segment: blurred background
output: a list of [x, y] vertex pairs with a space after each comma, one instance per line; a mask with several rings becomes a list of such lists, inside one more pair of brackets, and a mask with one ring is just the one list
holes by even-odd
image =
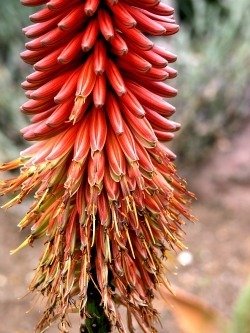
[[[197, 296], [227, 319], [235, 321], [229, 333], [250, 333], [250, 327], [250, 315], [244, 317], [249, 323], [242, 325], [242, 313], [250, 308], [249, 296], [244, 298], [245, 294], [237, 301], [242, 288], [248, 283], [250, 276], [249, 256], [250, 252], [250, 127], [249, 119], [250, 91], [250, 0], [178, 0], [165, 2], [173, 4], [176, 8], [178, 20], [182, 26], [179, 34], [166, 40], [165, 44], [169, 49], [178, 54], [178, 61], [174, 66], [179, 72], [179, 76], [173, 84], [178, 88], [179, 94], [174, 103], [177, 108], [176, 120], [182, 122], [182, 129], [170, 146], [178, 156], [177, 162], [181, 175], [188, 179], [189, 188], [196, 193], [198, 199], [194, 206], [194, 213], [199, 219], [199, 223], [185, 227], [188, 250], [178, 256], [176, 264], [178, 268], [173, 270], [169, 277], [173, 284]], [[28, 24], [28, 16], [31, 10], [21, 6], [18, 1], [0, 0], [0, 162], [16, 157], [25, 144], [19, 133], [20, 129], [27, 121], [18, 109], [25, 97], [19, 85], [30, 70], [18, 57], [25, 42], [20, 28]], [[9, 257], [9, 250], [16, 247], [25, 236], [18, 233], [16, 225], [20, 215], [26, 212], [24, 205], [6, 212], [0, 211], [1, 226], [0, 243], [0, 333], [18, 333], [31, 332], [39, 315], [38, 311], [39, 305], [27, 315], [24, 313], [30, 309], [30, 301], [27, 297], [18, 301], [17, 298], [23, 296], [39, 255], [39, 246], [21, 252], [13, 257]], [[179, 327], [166, 310], [166, 304], [158, 302], [159, 311], [164, 312], [161, 333], [197, 333]], [[206, 333], [205, 329], [196, 332]], [[52, 329], [48, 332], [57, 332]]]

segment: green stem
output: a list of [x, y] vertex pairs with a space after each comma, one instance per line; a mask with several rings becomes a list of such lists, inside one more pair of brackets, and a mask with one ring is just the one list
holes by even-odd
[[94, 285], [92, 281], [90, 281], [88, 289], [88, 299], [86, 309], [87, 313], [87, 317], [85, 322], [84, 325], [82, 325], [80, 329], [80, 333], [110, 333], [111, 331], [111, 324], [105, 313], [102, 305], [101, 304], [101, 297], [98, 291]]

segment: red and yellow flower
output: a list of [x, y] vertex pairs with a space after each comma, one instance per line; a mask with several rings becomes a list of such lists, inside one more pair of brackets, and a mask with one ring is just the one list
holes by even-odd
[[34, 72], [28, 76], [22, 86], [26, 91], [27, 101], [21, 107], [22, 112], [31, 116], [31, 124], [21, 130], [24, 138], [36, 142], [22, 152], [20, 159], [1, 165], [1, 170], [20, 168], [20, 175], [0, 183], [0, 194], [17, 194], [4, 208], [20, 203], [27, 195], [34, 194], [34, 202], [19, 224], [20, 229], [31, 227], [30, 235], [18, 249], [40, 238], [45, 240], [44, 250], [30, 286], [31, 291], [38, 291], [47, 298], [47, 308], [38, 327], [40, 331], [57, 318], [61, 323], [61, 327], [65, 326], [67, 314], [74, 306], [84, 318], [86, 314], [89, 281], [93, 281], [101, 295], [103, 309], [111, 322], [121, 332], [126, 332], [117, 305], [122, 304], [127, 308], [129, 315], [133, 315], [145, 332], [154, 332], [155, 311], [151, 303], [158, 283], [163, 283], [168, 287], [164, 267], [164, 259], [173, 248], [183, 248], [181, 240], [183, 217], [193, 220], [185, 204], [191, 195], [178, 175], [172, 162], [176, 157], [163, 143], [173, 138], [180, 125], [169, 119], [176, 109], [167, 101], [178, 92], [167, 83], [178, 73], [168, 65], [176, 60], [176, 56], [153, 43], [148, 36], [170, 36], [180, 29], [173, 19], [173, 8], [157, 0], [49, 0], [21, 0], [23, 5], [43, 7], [29, 18], [34, 23], [23, 30], [25, 35], [32, 40], [26, 43], [26, 49], [21, 55], [23, 60], [34, 67]]

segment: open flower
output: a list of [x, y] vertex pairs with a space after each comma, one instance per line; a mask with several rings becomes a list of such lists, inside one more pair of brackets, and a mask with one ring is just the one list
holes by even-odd
[[44, 250], [30, 286], [30, 291], [38, 291], [47, 298], [47, 308], [38, 326], [39, 333], [54, 320], [59, 320], [62, 332], [67, 329], [67, 313], [77, 308], [84, 320], [88, 316], [89, 288], [91, 282], [101, 295], [102, 306], [111, 324], [121, 332], [126, 332], [126, 328], [120, 317], [118, 305], [123, 304], [128, 310], [129, 328], [132, 332], [131, 315], [137, 320], [144, 332], [155, 332], [154, 324], [157, 314], [151, 303], [158, 283], [169, 285], [165, 277], [164, 261], [171, 249], [182, 248], [181, 233], [183, 218], [192, 219], [185, 203], [191, 195], [176, 173], [173, 163], [175, 156], [162, 142], [171, 140], [181, 125], [168, 119], [176, 110], [166, 99], [175, 96], [177, 91], [165, 82], [176, 76], [176, 71], [168, 65], [176, 60], [176, 56], [153, 43], [148, 36], [167, 36], [176, 33], [179, 28], [174, 21], [172, 8], [157, 0], [85, 0], [21, 0], [22, 4], [30, 6], [45, 5], [37, 12], [29, 17], [34, 24], [24, 29], [25, 35], [32, 40], [26, 44], [26, 50], [21, 55], [23, 60], [34, 67], [35, 71], [22, 84], [28, 98], [21, 108], [22, 112], [31, 116], [31, 124], [21, 130], [25, 139], [36, 142], [21, 153], [20, 159], [2, 165], [1, 170], [20, 168], [20, 176], [1, 182], [0, 194], [17, 194], [5, 207], [20, 203], [26, 195], [34, 194], [34, 202], [19, 224], [20, 229], [31, 227], [30, 235], [17, 250], [42, 237], [45, 241]]

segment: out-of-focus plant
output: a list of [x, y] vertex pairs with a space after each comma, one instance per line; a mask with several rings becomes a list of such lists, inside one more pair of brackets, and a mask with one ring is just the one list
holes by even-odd
[[250, 283], [248, 283], [248, 285], [243, 289], [237, 302], [235, 308], [234, 312], [232, 325], [230, 333], [249, 333], [250, 329], [250, 316], [249, 312], [250, 306]]
[[20, 103], [23, 99], [20, 92], [20, 89], [18, 89], [16, 84], [12, 77], [10, 72], [7, 67], [0, 63], [0, 91], [3, 92], [0, 96], [0, 157], [3, 156], [2, 159], [8, 157], [10, 158], [16, 155], [17, 151], [17, 145], [21, 144], [23, 143], [21, 137], [18, 133], [19, 133], [19, 125], [23, 126], [25, 124], [25, 120], [23, 116], [17, 112]]
[[236, 131], [248, 115], [247, 98], [247, 90], [249, 85], [250, 63], [250, 50], [249, 46], [250, 34], [250, 27], [247, 14], [250, 9], [250, 0], [240, 0], [236, 2], [229, 0], [224, 5], [228, 13], [227, 18], [222, 19], [220, 9], [203, 1], [192, 1], [195, 12], [193, 24], [196, 31], [199, 31], [199, 36], [192, 38], [189, 26], [183, 27], [181, 32], [174, 48], [182, 50], [178, 60], [179, 71], [183, 74], [177, 85], [180, 91], [177, 108], [184, 111], [178, 115], [184, 125], [179, 138], [176, 143], [175, 148], [186, 162], [196, 162], [204, 157], [211, 146], [219, 139]]
[[18, 150], [15, 146], [22, 143], [21, 137], [18, 135], [20, 126], [25, 125], [25, 120], [23, 116], [17, 112], [23, 98], [19, 83], [24, 76], [27, 70], [26, 66], [21, 63], [18, 55], [23, 47], [23, 40], [24, 38], [21, 29], [27, 23], [27, 19], [30, 9], [25, 8], [21, 8], [19, 1], [15, 1], [1, 0], [0, 3], [0, 156], [2, 155], [12, 157], [16, 154]]
[[[193, 0], [176, 0], [177, 4], [178, 12], [180, 18], [182, 22], [186, 23], [191, 29], [191, 30], [195, 37], [201, 33], [198, 29], [197, 31], [196, 19], [196, 15], [198, 15], [197, 11], [196, 10], [196, 5], [197, 1]], [[203, 2], [211, 7], [212, 5], [219, 13], [221, 18], [222, 17], [227, 17], [228, 11], [226, 6], [225, 5], [223, 0], [203, 0]]]
[[162, 291], [164, 294], [164, 298], [168, 305], [170, 311], [173, 315], [176, 321], [176, 322], [182, 333], [227, 333], [227, 321], [217, 310], [210, 306], [206, 304], [203, 300], [196, 296], [178, 288], [174, 288], [174, 294], [168, 294], [164, 291]]
[[163, 290], [162, 292], [167, 303], [169, 309], [175, 318], [179, 328], [180, 328], [182, 333], [250, 333], [250, 317], [249, 313], [250, 303], [250, 283], [248, 283], [242, 290], [237, 300], [236, 300], [234, 312], [230, 320], [226, 318], [214, 308], [208, 305], [201, 299], [196, 296], [174, 287], [175, 295], [167, 293]]
[[[1, 49], [0, 58], [2, 62], [8, 62], [10, 58], [10, 54], [13, 48], [18, 47], [18, 48], [22, 47], [21, 41], [23, 38], [21, 32], [21, 28], [28, 22], [27, 18], [29, 13], [31, 12], [30, 9], [25, 8], [21, 8], [19, 1], [1, 0], [0, 5], [0, 51]], [[15, 56], [16, 60], [18, 58]]]

